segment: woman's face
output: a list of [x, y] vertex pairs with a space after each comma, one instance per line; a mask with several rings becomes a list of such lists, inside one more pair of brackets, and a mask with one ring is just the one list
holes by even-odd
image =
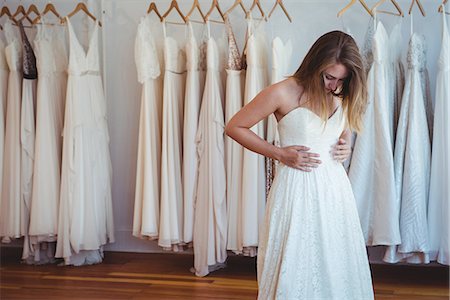
[[331, 66], [326, 69], [325, 70], [322, 75], [323, 76], [324, 86], [327, 93], [333, 92], [334, 93], [339, 92], [342, 87], [343, 84], [348, 75], [348, 71], [346, 67], [343, 65], [339, 63], [338, 63]]

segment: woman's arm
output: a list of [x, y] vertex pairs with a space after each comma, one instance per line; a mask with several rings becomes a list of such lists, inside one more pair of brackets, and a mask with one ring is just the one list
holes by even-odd
[[331, 152], [335, 160], [338, 160], [339, 162], [343, 162], [348, 159], [351, 153], [351, 144], [352, 134], [351, 130], [347, 128], [342, 133], [338, 141], [334, 146]]
[[263, 139], [249, 129], [272, 113], [279, 110], [288, 97], [292, 98], [291, 80], [287, 79], [277, 84], [270, 86], [262, 91], [249, 103], [245, 106], [230, 120], [225, 129], [226, 134], [248, 149], [264, 156], [278, 160], [288, 166], [306, 171], [311, 171], [311, 168], [317, 167], [320, 161], [314, 158], [320, 155], [307, 152], [310, 148], [302, 146], [293, 146], [281, 148], [274, 146]]

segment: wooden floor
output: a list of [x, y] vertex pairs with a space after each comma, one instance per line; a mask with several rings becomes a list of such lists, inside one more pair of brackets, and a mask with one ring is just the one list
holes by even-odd
[[[1, 253], [0, 270], [0, 299], [150, 299], [255, 299], [257, 294], [256, 272], [255, 259], [235, 256], [229, 257], [227, 268], [215, 272], [205, 278], [198, 278], [189, 272], [193, 259], [192, 255], [182, 254], [146, 254], [107, 252], [104, 262], [100, 265], [79, 267], [59, 267], [55, 265], [31, 266], [19, 263], [20, 251], [15, 248], [0, 248]], [[432, 267], [372, 265], [372, 273], [376, 299], [449, 299], [449, 269], [445, 267]]]

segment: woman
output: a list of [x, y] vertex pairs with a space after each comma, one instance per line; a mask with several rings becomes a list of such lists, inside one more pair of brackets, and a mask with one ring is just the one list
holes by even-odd
[[[317, 40], [307, 54], [300, 67], [292, 77], [266, 88], [232, 118], [226, 128], [226, 133], [245, 147], [264, 156], [278, 160], [280, 165], [269, 194], [264, 225], [261, 231], [258, 258], [258, 271], [259, 299], [373, 299], [370, 271], [354, 198], [348, 177], [341, 163], [348, 158], [350, 151], [351, 130], [360, 130], [366, 103], [365, 72], [357, 45], [349, 35], [339, 31], [333, 31], [324, 35]], [[252, 132], [250, 128], [272, 113], [277, 117], [281, 148], [271, 145]]]

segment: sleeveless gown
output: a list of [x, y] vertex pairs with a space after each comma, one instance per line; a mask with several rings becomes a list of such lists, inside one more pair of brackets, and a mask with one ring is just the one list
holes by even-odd
[[436, 83], [436, 100], [434, 114], [434, 131], [433, 146], [431, 166], [430, 189], [428, 208], [428, 228], [430, 247], [430, 260], [436, 260], [442, 264], [450, 265], [449, 234], [449, 213], [450, 191], [449, 185], [450, 179], [450, 109], [450, 37], [445, 13], [442, 15], [443, 23], [442, 44], [438, 62], [438, 71]]
[[60, 200], [56, 257], [64, 258], [65, 264], [78, 265], [87, 265], [101, 262], [103, 258], [103, 246], [109, 242], [114, 242], [114, 233], [111, 188], [111, 180], [112, 174], [109, 147], [109, 139], [106, 115], [106, 103], [102, 85], [99, 56], [99, 23], [94, 25], [87, 51], [85, 51], [76, 36], [69, 19], [67, 19], [70, 47], [67, 90], [63, 136], [63, 150]]
[[311, 172], [305, 172], [280, 164], [269, 194], [263, 228], [261, 233], [257, 261], [259, 299], [373, 299], [370, 270], [356, 205], [351, 186], [343, 165], [332, 158], [329, 152], [331, 148], [338, 140], [345, 126], [345, 117], [340, 106], [325, 124], [314, 112], [302, 107], [298, 107], [287, 114], [278, 123], [281, 146], [303, 145], [311, 148], [311, 152], [319, 153], [322, 164]]
[[64, 109], [67, 81], [66, 71], [68, 63], [67, 50], [65, 44], [64, 28], [56, 26], [42, 24], [37, 26], [38, 32], [34, 42], [39, 78], [37, 85], [36, 126], [35, 153], [32, 198], [31, 205], [29, 235], [31, 246], [31, 253], [34, 257], [34, 261], [40, 263], [51, 261], [54, 256], [58, 226], [58, 213], [60, 194], [60, 182], [62, 147], [62, 133], [64, 121]]
[[5, 130], [6, 112], [6, 104], [8, 85], [8, 81], [9, 71], [8, 66], [5, 55], [5, 44], [3, 39], [2, 32], [0, 32], [0, 196], [1, 198], [2, 188], [3, 162]]
[[26, 234], [25, 229], [23, 211], [24, 204], [21, 195], [21, 150], [20, 131], [22, 88], [22, 46], [17, 28], [9, 21], [4, 24], [4, 31], [6, 39], [5, 55], [9, 70], [6, 110], [5, 135], [3, 165], [2, 188], [0, 200], [0, 237], [2, 237], [2, 242], [9, 242], [11, 238], [18, 238]]

